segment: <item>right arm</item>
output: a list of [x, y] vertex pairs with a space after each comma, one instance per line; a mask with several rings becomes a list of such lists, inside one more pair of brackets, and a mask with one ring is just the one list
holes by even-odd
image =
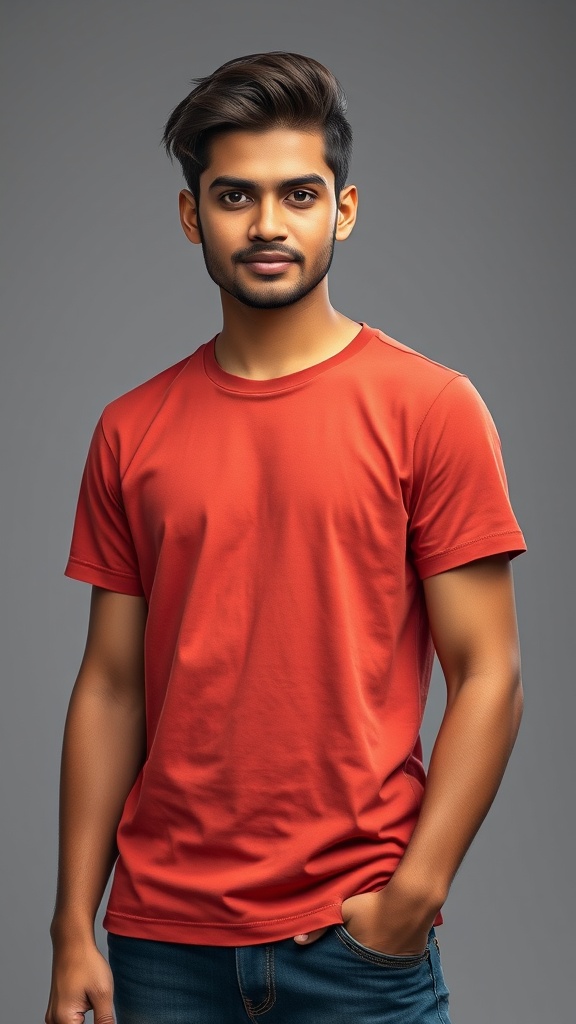
[[113, 1022], [111, 970], [95, 944], [94, 920], [117, 855], [116, 832], [127, 797], [146, 756], [146, 738], [144, 678], [144, 632], [148, 605], [143, 597], [130, 596], [93, 586], [85, 651], [72, 692], [64, 730], [60, 783], [59, 849], [57, 895], [50, 931], [53, 947], [52, 983], [45, 1024], [76, 1024], [91, 1007], [96, 1018]]

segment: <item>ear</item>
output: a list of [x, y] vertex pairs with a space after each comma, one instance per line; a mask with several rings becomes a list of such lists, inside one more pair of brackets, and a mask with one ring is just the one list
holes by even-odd
[[180, 219], [183, 230], [190, 242], [194, 244], [201, 244], [201, 239], [198, 227], [198, 218], [196, 202], [192, 193], [187, 189], [182, 189], [179, 194], [179, 209]]
[[337, 226], [336, 224], [335, 240], [340, 241], [345, 240], [350, 234], [356, 221], [358, 201], [358, 194], [356, 186], [349, 185], [341, 190], [338, 205]]

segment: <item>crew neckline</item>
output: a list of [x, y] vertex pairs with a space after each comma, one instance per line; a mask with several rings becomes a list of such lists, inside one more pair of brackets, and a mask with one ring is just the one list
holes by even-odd
[[261, 394], [286, 390], [302, 384], [351, 357], [361, 350], [375, 331], [365, 321], [358, 322], [360, 330], [348, 344], [337, 353], [317, 363], [286, 375], [268, 379], [253, 379], [232, 374], [222, 368], [215, 358], [215, 344], [219, 331], [204, 347], [203, 364], [207, 376], [218, 386], [228, 391], [246, 394]]

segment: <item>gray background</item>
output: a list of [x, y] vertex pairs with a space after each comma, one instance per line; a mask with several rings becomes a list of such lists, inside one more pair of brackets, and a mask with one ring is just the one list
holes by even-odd
[[[177, 193], [184, 183], [158, 144], [165, 119], [192, 82], [234, 56], [280, 48], [313, 55], [333, 69], [347, 92], [356, 148], [349, 179], [359, 187], [359, 218], [350, 240], [337, 246], [330, 276], [330, 300], [338, 309], [469, 375], [491, 409], [502, 440], [511, 498], [530, 550], [513, 561], [526, 703], [522, 730], [500, 792], [452, 887], [439, 933], [455, 1024], [562, 1024], [572, 1019], [573, 857], [574, 590], [573, 527], [574, 493], [574, 160], [573, 119], [574, 4], [555, 2], [325, 2], [260, 3], [84, 2], [4, 4], [3, 216], [2, 467], [2, 896], [2, 1017], [11, 1024], [43, 1022], [48, 998], [51, 954], [48, 929], [55, 895], [59, 759], [64, 717], [85, 641], [90, 587], [63, 577], [80, 477], [92, 430], [104, 404], [195, 349], [222, 327], [219, 293], [206, 274], [200, 248], [188, 244], [178, 222]], [[443, 709], [443, 680], [436, 662], [424, 738], [429, 753]]]

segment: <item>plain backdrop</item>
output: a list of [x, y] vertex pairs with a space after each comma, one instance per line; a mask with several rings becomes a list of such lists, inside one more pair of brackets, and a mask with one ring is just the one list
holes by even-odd
[[[347, 92], [355, 153], [348, 180], [359, 188], [358, 221], [349, 240], [337, 245], [329, 279], [332, 305], [469, 376], [489, 406], [501, 436], [512, 503], [529, 548], [513, 562], [526, 704], [521, 732], [499, 794], [452, 886], [439, 935], [454, 1024], [563, 1024], [571, 1020], [574, 901], [574, 559], [572, 537], [575, 504], [574, 329], [574, 3], [438, 0], [267, 3], [134, 1], [4, 3], [2, 94], [3, 319], [1, 388], [2, 576], [0, 623], [2, 631], [2, 841], [2, 1018], [11, 1024], [42, 1024], [48, 999], [51, 958], [49, 931], [56, 885], [58, 782], [64, 716], [84, 645], [91, 587], [63, 577], [81, 473], [95, 423], [105, 403], [193, 351], [221, 328], [220, 292], [206, 274], [200, 247], [189, 245], [178, 222], [177, 195], [184, 182], [159, 145], [168, 113], [192, 89], [192, 80], [236, 56], [275, 48], [315, 56], [332, 69]], [[442, 716], [444, 681], [436, 661], [424, 733], [427, 756]], [[97, 941], [105, 950], [100, 908]]]

